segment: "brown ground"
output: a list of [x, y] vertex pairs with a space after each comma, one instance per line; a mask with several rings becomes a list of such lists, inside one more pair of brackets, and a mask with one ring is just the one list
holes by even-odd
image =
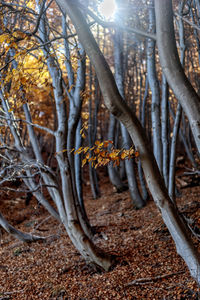
[[[86, 206], [91, 223], [98, 232], [95, 237], [96, 244], [107, 251], [118, 256], [117, 263], [113, 270], [109, 272], [98, 272], [87, 266], [82, 258], [72, 245], [63, 227], [55, 221], [39, 206], [35, 200], [31, 200], [30, 205], [26, 206], [22, 197], [13, 193], [6, 196], [5, 192], [1, 197], [0, 210], [15, 227], [28, 232], [32, 232], [37, 228], [36, 233], [45, 236], [49, 236], [46, 242], [38, 242], [27, 245], [16, 240], [2, 230], [0, 237], [0, 299], [28, 299], [65, 299], [69, 300], [112, 299], [200, 299], [200, 290], [190, 275], [182, 259], [177, 255], [174, 244], [153, 201], [149, 201], [148, 205], [140, 211], [133, 211], [128, 192], [116, 194], [111, 186], [105, 178], [101, 190], [102, 194], [100, 199], [93, 200], [88, 186], [85, 187]], [[197, 232], [200, 227], [200, 187], [182, 189], [182, 197], [177, 200], [181, 212], [194, 221], [193, 228]], [[194, 239], [196, 245], [200, 245], [198, 241]]]

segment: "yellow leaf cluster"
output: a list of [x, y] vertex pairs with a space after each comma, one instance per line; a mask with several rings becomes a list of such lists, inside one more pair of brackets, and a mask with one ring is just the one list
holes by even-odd
[[10, 38], [10, 35], [6, 33], [5, 33], [1, 35], [0, 36], [0, 43], [7, 42], [9, 42]]
[[109, 140], [105, 141], [102, 142], [97, 140], [96, 142], [95, 140], [95, 145], [92, 147], [81, 147], [74, 152], [75, 155], [83, 153], [84, 157], [82, 161], [82, 166], [83, 166], [88, 162], [90, 163], [96, 168], [100, 166], [104, 166], [111, 162], [112, 162], [114, 166], [119, 166], [121, 160], [130, 159], [134, 157], [138, 157], [139, 153], [132, 148], [128, 149], [117, 149], [113, 147], [113, 142]]

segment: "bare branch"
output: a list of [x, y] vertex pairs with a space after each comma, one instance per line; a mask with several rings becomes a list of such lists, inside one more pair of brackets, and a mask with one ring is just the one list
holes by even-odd
[[172, 273], [168, 274], [160, 275], [154, 277], [140, 278], [136, 279], [129, 283], [124, 286], [127, 287], [134, 285], [140, 285], [154, 282], [161, 279], [173, 276], [175, 275], [184, 273], [186, 271], [178, 271], [180, 272]]
[[180, 15], [176, 12], [175, 11], [174, 15], [180, 18], [187, 23], [197, 30], [200, 31], [200, 27], [195, 24], [187, 19], [186, 17]]
[[85, 11], [99, 24], [103, 27], [112, 28], [117, 28], [130, 33], [137, 34], [143, 36], [147, 38], [152, 38], [150, 39], [156, 40], [156, 35], [154, 34], [148, 33], [140, 29], [135, 28], [131, 28], [127, 26], [123, 26], [114, 22], [108, 22], [104, 21], [101, 19], [96, 15], [89, 9], [84, 6], [81, 5], [81, 6], [83, 9]]
[[[27, 124], [37, 128], [45, 131], [54, 136], [55, 135], [54, 131], [53, 131], [50, 129], [46, 127], [40, 126], [42, 125], [35, 124], [31, 122], [27, 121], [23, 119], [16, 119], [13, 121], [18, 122], [23, 122]], [[0, 116], [0, 117], [2, 119], [9, 120], [11, 119], [6, 117]]]

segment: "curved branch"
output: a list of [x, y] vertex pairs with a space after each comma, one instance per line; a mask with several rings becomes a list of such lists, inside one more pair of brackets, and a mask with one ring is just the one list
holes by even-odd
[[0, 224], [8, 233], [12, 235], [16, 238], [24, 242], [34, 242], [40, 240], [45, 240], [45, 238], [43, 237], [38, 236], [30, 234], [31, 233], [24, 233], [16, 229], [11, 225], [8, 222], [3, 216], [0, 212]]

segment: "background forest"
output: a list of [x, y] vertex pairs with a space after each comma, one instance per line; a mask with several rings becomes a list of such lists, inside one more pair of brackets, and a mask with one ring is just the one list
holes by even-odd
[[[6, 1], [0, 0], [0, 226], [0, 242], [1, 246], [0, 270], [3, 280], [0, 284], [0, 299], [198, 299], [200, 278], [199, 240], [200, 236], [199, 174], [200, 132], [200, 35], [200, 1], [122, 0], [109, 1], [91, 0], [86, 1], [76, 0], [18, 0]], [[101, 284], [105, 280], [105, 289]], [[46, 263], [49, 267], [41, 268]], [[20, 269], [24, 275], [19, 275]]]

